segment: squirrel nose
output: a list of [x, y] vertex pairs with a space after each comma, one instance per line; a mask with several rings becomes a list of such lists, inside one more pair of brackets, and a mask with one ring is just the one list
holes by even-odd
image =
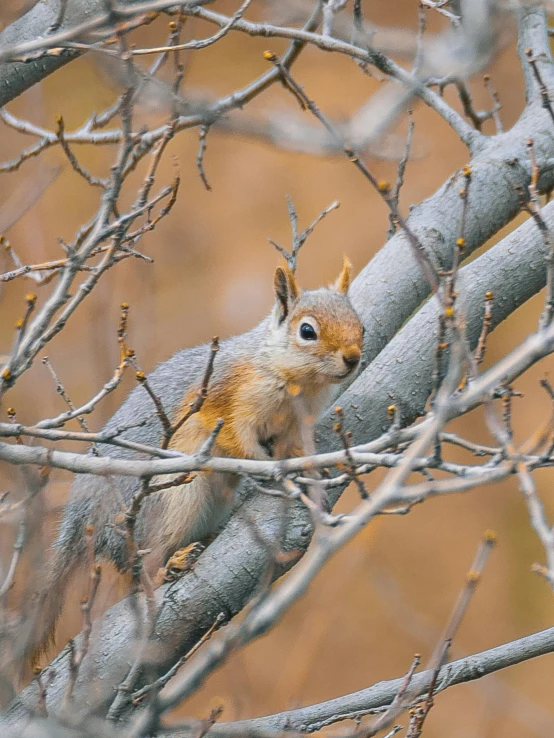
[[355, 346], [349, 348], [343, 352], [343, 361], [347, 368], [350, 370], [357, 366], [360, 359], [361, 353], [359, 348]]

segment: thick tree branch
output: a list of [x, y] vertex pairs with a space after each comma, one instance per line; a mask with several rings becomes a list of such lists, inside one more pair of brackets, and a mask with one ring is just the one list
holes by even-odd
[[[82, 53], [75, 51], [68, 51], [60, 56], [51, 56], [27, 62], [0, 62], [0, 107], [2, 107], [26, 90]], [[49, 0], [45, 2], [38, 2], [25, 14], [0, 33], [0, 49], [3, 50], [27, 42], [32, 42], [44, 35], [46, 31], [57, 22], [61, 0]], [[106, 6], [103, 0], [88, 0], [68, 3], [60, 29], [65, 30], [81, 24], [105, 13]], [[138, 2], [140, 0], [125, 0], [130, 4]]]

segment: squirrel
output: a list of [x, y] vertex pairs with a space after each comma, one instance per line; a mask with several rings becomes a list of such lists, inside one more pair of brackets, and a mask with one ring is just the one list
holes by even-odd
[[[270, 315], [250, 331], [221, 342], [203, 405], [175, 432], [168, 447], [184, 453], [196, 452], [219, 422], [223, 421], [212, 450], [213, 456], [259, 459], [296, 457], [304, 453], [297, 399], [300, 394], [303, 408], [314, 419], [331, 398], [332, 388], [354, 374], [360, 362], [364, 328], [348, 297], [352, 266], [345, 256], [341, 273], [332, 286], [301, 292], [289, 267], [277, 267], [274, 277], [275, 302]], [[94, 557], [111, 561], [121, 573], [130, 569], [125, 537], [117, 523], [139, 489], [139, 479], [121, 476], [103, 477], [86, 474], [76, 476], [63, 514], [52, 557], [35, 610], [37, 620], [25, 649], [32, 659], [37, 657], [51, 640], [62, 608], [66, 588], [73, 573], [88, 563], [86, 531], [94, 531]], [[236, 475], [201, 471], [190, 482], [149, 495], [144, 500], [136, 520], [134, 534], [139, 549], [149, 548], [148, 568], [155, 572], [175, 551], [214, 535], [231, 511]], [[149, 374], [148, 381], [172, 423], [176, 422], [190, 406], [201, 386], [208, 344], [180, 351]], [[157, 447], [163, 436], [162, 423], [146, 390], [138, 384], [104, 427], [111, 432], [133, 423], [120, 437]], [[102, 455], [130, 458], [148, 458], [130, 450], [108, 445], [102, 448]]]

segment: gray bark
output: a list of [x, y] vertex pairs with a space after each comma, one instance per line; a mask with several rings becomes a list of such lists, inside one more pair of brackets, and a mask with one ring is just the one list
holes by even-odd
[[[23, 92], [79, 55], [73, 52], [62, 56], [54, 56], [27, 62], [0, 62], [0, 107], [4, 106]], [[56, 22], [60, 6], [60, 0], [50, 0], [46, 2], [38, 2], [25, 14], [0, 33], [0, 50], [39, 38]], [[95, 16], [104, 9], [102, 0], [90, 0], [86, 2], [69, 0], [65, 17], [60, 30], [72, 27]]]

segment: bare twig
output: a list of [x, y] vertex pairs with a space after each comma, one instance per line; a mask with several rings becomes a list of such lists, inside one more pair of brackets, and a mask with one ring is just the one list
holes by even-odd
[[195, 646], [179, 659], [175, 663], [167, 672], [151, 684], [146, 685], [139, 690], [133, 693], [132, 698], [133, 704], [136, 705], [141, 702], [153, 692], [159, 692], [188, 660], [202, 647], [221, 626], [226, 621], [226, 615], [220, 612], [213, 624]]
[[62, 116], [58, 116], [57, 121], [57, 136], [60, 143], [61, 147], [74, 170], [92, 186], [106, 188], [109, 184], [108, 180], [103, 179], [92, 176], [77, 160], [64, 136], [65, 130], [64, 120]]
[[481, 578], [483, 570], [491, 550], [496, 541], [496, 535], [488, 530], [477, 551], [471, 567], [467, 575], [465, 585], [461, 592], [450, 616], [448, 624], [442, 637], [430, 660], [428, 668], [433, 670], [426, 698], [414, 708], [411, 714], [410, 727], [407, 734], [407, 738], [420, 738], [424, 722], [433, 704], [433, 697], [436, 691], [437, 682], [441, 668], [447, 660], [450, 647], [469, 605], [470, 601]]
[[298, 234], [298, 216], [291, 197], [287, 195], [287, 206], [292, 233], [292, 247], [290, 252], [285, 249], [272, 239], [268, 239], [269, 241], [285, 259], [290, 270], [294, 273], [296, 270], [298, 253], [319, 222], [325, 218], [328, 214], [339, 207], [340, 203], [336, 201], [321, 211], [311, 223], [302, 231]]
[[23, 548], [27, 529], [27, 522], [24, 515], [20, 520], [18, 533], [13, 546], [13, 552], [8, 570], [4, 579], [0, 587], [0, 602], [4, 599], [15, 583], [15, 576]]
[[362, 499], [367, 499], [369, 495], [363, 482], [359, 477], [356, 471], [356, 468], [350, 453], [351, 439], [351, 434], [346, 431], [343, 426], [344, 420], [344, 416], [343, 409], [339, 406], [335, 406], [335, 412], [337, 417], [337, 421], [335, 425], [335, 429], [341, 440], [347, 461], [347, 467], [351, 478], [355, 483], [361, 498]]
[[47, 367], [55, 383], [57, 393], [61, 396], [65, 403], [69, 408], [69, 413], [67, 414], [72, 418], [76, 418], [84, 432], [88, 433], [89, 429], [86, 422], [80, 413], [76, 412], [75, 406], [74, 406], [50, 361], [48, 356], [45, 356], [42, 360], [42, 364]]
[[543, 108], [547, 110], [553, 122], [554, 122], [554, 110], [553, 110], [549, 94], [548, 89], [544, 83], [540, 71], [539, 71], [537, 58], [534, 57], [532, 49], [528, 48], [525, 52], [537, 84], [540, 97]]
[[279, 71], [286, 87], [296, 98], [303, 109], [309, 110], [324, 126], [331, 135], [348, 159], [364, 176], [381, 196], [389, 208], [395, 219], [406, 235], [409, 243], [424, 272], [432, 290], [437, 291], [439, 282], [437, 272], [419, 239], [411, 230], [404, 219], [400, 214], [390, 196], [390, 185], [386, 182], [378, 180], [373, 176], [361, 158], [351, 147], [344, 143], [339, 133], [328, 119], [295, 81], [288, 70], [276, 55], [268, 51], [263, 53], [266, 59], [274, 64]]
[[200, 411], [207, 397], [208, 387], [213, 371], [215, 358], [219, 348], [219, 338], [215, 335], [212, 340], [209, 357], [200, 386], [195, 399], [190, 403], [189, 408], [177, 421], [175, 424], [170, 426], [170, 434], [166, 439], [165, 435], [162, 444], [162, 448], [167, 448], [170, 440], [187, 421], [192, 415]]
[[478, 368], [483, 363], [485, 355], [487, 340], [492, 324], [492, 311], [494, 298], [493, 293], [489, 291], [485, 294], [484, 307], [484, 312], [482, 328], [474, 354], [475, 364]]
[[490, 75], [484, 75], [484, 84], [491, 97], [493, 102], [492, 115], [495, 125], [496, 133], [498, 134], [503, 133], [503, 127], [500, 115], [500, 111], [502, 107], [498, 93], [492, 85]]
[[207, 146], [207, 136], [209, 129], [209, 125], [201, 125], [199, 133], [199, 146], [196, 160], [198, 172], [202, 182], [206, 190], [210, 191], [211, 187], [207, 178], [204, 168], [204, 157]]
[[88, 591], [81, 601], [81, 609], [83, 621], [82, 637], [79, 648], [75, 647], [74, 641], [70, 641], [70, 655], [69, 678], [62, 704], [63, 711], [69, 709], [75, 685], [81, 665], [88, 651], [92, 627], [91, 612], [96, 596], [101, 577], [101, 565], [94, 562], [94, 530], [92, 526], [87, 526], [85, 533], [85, 538], [88, 552], [89, 578]]
[[[404, 152], [398, 166], [396, 180], [391, 192], [390, 197], [392, 203], [395, 211], [398, 211], [400, 190], [404, 182], [405, 169], [410, 155], [414, 126], [413, 112], [409, 109], [408, 114], [409, 121]], [[392, 211], [389, 215], [389, 228], [387, 234], [387, 239], [391, 237], [396, 230], [396, 223]]]
[[521, 490], [525, 497], [528, 509], [530, 521], [544, 548], [547, 562], [546, 566], [535, 565], [534, 570], [544, 576], [552, 588], [554, 588], [554, 531], [552, 526], [548, 524], [544, 508], [536, 489], [536, 485], [527, 465], [521, 461], [517, 463], [517, 471]]

